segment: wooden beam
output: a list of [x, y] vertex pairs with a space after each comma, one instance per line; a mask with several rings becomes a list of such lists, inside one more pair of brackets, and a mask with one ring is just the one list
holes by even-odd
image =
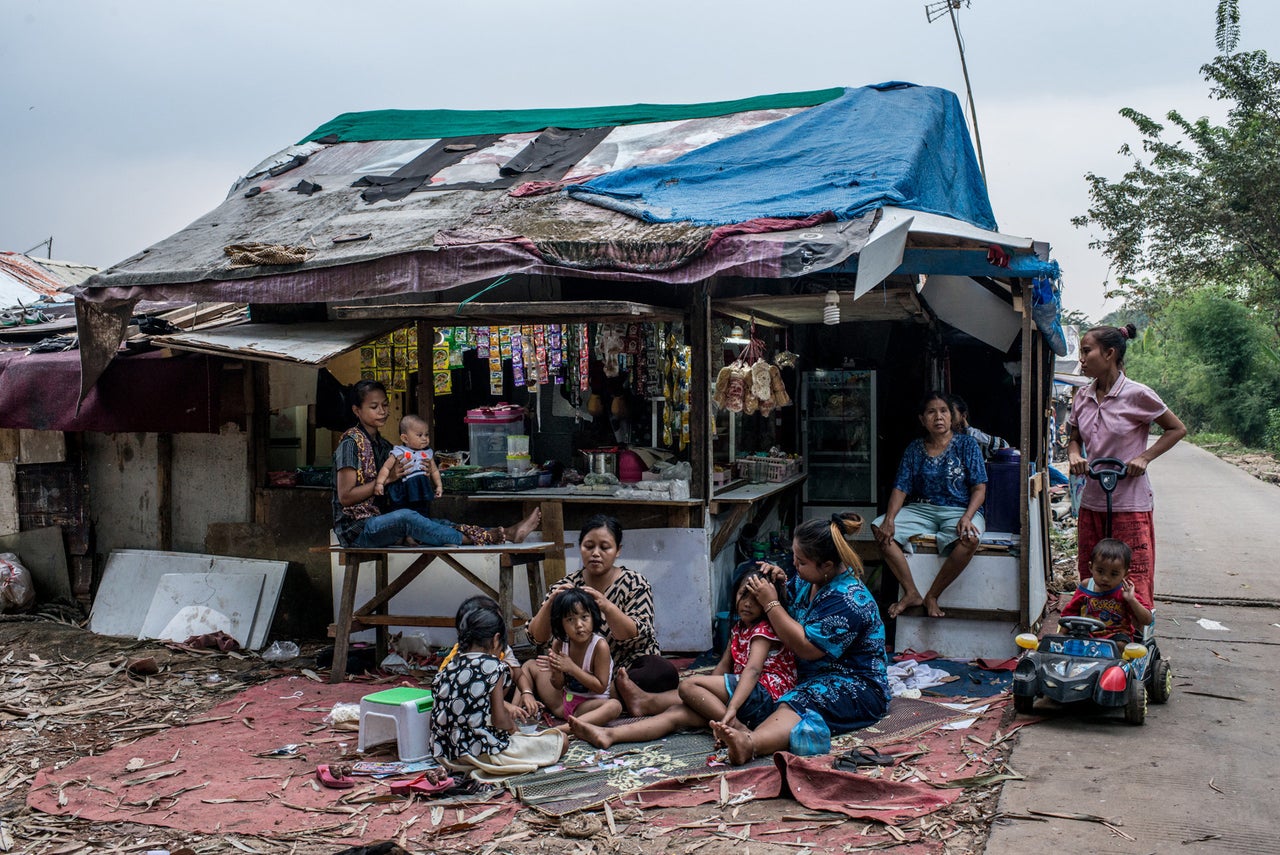
[[417, 413], [426, 423], [429, 437], [434, 437], [434, 388], [433, 349], [435, 334], [435, 327], [427, 321], [417, 321], [416, 328], [418, 345], [417, 350], [417, 371], [418, 375], [417, 396]]
[[553, 301], [506, 303], [409, 303], [332, 307], [331, 316], [337, 320], [393, 319], [420, 319], [437, 321], [445, 325], [463, 325], [526, 324], [542, 321], [561, 322], [610, 322], [675, 321], [683, 316], [680, 310], [626, 301], [587, 300], [583, 301]]
[[[1029, 478], [1034, 452], [1034, 441], [1031, 420], [1032, 408], [1038, 408], [1038, 392], [1034, 374], [1032, 354], [1036, 349], [1036, 343], [1033, 339], [1031, 308], [1031, 279], [1023, 279], [1022, 283], [1023, 305], [1021, 339], [1021, 369], [1020, 401], [1021, 441], [1020, 458], [1019, 513], [1020, 533], [1024, 543], [1029, 545], [1031, 537], [1040, 534], [1030, 532], [1029, 495]], [[1018, 562], [1019, 570], [1019, 623], [1024, 626], [1030, 626], [1030, 547], [1019, 550]]]
[[690, 460], [691, 468], [690, 497], [694, 499], [708, 498], [712, 495], [713, 455], [713, 438], [709, 422], [711, 407], [711, 394], [710, 381], [712, 368], [710, 344], [711, 319], [708, 288], [705, 284], [696, 290], [690, 310], [690, 321], [688, 328], [691, 368], [690, 393]]
[[157, 518], [157, 531], [158, 548], [162, 551], [170, 551], [173, 547], [173, 509], [172, 478], [173, 456], [173, 435], [169, 433], [157, 433], [157, 494], [156, 498]]

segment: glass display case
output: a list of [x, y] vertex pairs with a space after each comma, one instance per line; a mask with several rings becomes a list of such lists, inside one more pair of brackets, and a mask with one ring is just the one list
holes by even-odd
[[876, 505], [876, 373], [870, 370], [812, 370], [803, 373], [801, 392], [801, 416], [805, 464], [808, 477], [804, 486], [804, 503], [810, 505], [828, 505], [842, 507], [857, 505]]

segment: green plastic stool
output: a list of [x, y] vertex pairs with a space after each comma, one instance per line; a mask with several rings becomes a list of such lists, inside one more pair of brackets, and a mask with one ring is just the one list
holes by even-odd
[[430, 719], [434, 704], [433, 694], [430, 690], [408, 687], [398, 687], [363, 696], [360, 703], [358, 751], [363, 753], [367, 747], [395, 739], [399, 761], [406, 762], [422, 760], [433, 755], [433, 746]]

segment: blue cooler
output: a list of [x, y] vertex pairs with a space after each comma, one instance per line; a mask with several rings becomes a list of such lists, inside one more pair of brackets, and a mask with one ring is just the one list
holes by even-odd
[[1019, 494], [1020, 470], [1020, 453], [1015, 449], [1001, 449], [986, 463], [988, 478], [986, 500], [983, 508], [987, 531], [1020, 534]]

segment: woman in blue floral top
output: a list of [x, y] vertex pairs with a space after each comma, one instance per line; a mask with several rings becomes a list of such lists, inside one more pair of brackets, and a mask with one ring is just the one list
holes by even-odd
[[740, 765], [790, 746], [792, 732], [806, 713], [815, 712], [823, 718], [833, 735], [871, 726], [887, 713], [890, 698], [885, 653], [885, 631], [874, 599], [859, 577], [863, 565], [844, 538], [860, 529], [863, 520], [854, 513], [807, 521], [796, 528], [792, 546], [796, 575], [787, 583], [791, 606], [781, 607], [776, 586], [786, 582], [786, 573], [776, 565], [761, 564], [762, 577], [749, 579], [743, 587], [756, 598], [779, 639], [795, 654], [797, 669], [796, 687], [777, 698], [778, 708], [753, 731], [715, 721], [709, 722], [718, 739], [727, 746], [730, 763]]
[[[906, 609], [923, 605], [929, 617], [945, 617], [938, 601], [945, 589], [960, 576], [977, 550], [986, 522], [979, 510], [985, 501], [987, 474], [980, 447], [970, 435], [952, 433], [952, 416], [948, 398], [936, 390], [923, 397], [917, 414], [927, 436], [912, 442], [904, 452], [885, 514], [873, 522], [873, 531], [883, 556], [904, 592], [902, 598], [888, 608], [889, 618], [895, 618]], [[938, 553], [947, 556], [929, 590], [921, 597], [902, 549], [917, 535], [934, 535]]]

